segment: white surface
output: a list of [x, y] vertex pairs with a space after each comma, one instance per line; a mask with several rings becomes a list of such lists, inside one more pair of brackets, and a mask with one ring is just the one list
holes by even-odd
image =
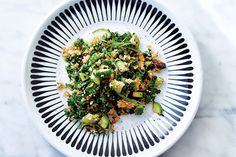
[[[236, 100], [235, 96], [236, 92], [236, 83], [235, 79], [236, 73], [236, 59], [235, 36], [234, 36], [236, 29], [228, 30], [232, 27], [236, 28], [236, 21], [234, 20], [236, 12], [235, 3], [231, 0], [219, 0], [215, 1], [211, 0], [206, 3], [202, 0], [179, 0], [178, 3], [173, 0], [165, 0], [165, 3], [170, 7], [177, 17], [182, 18], [193, 34], [197, 42], [202, 58], [204, 77], [203, 95], [198, 113], [189, 129], [179, 142], [168, 151], [161, 156], [164, 157], [180, 157], [188, 155], [192, 157], [207, 157], [211, 156], [218, 157], [218, 156], [231, 157], [235, 156], [236, 152]], [[39, 134], [33, 125], [27, 114], [23, 105], [23, 100], [21, 96], [20, 81], [22, 59], [27, 44], [35, 28], [46, 14], [57, 4], [62, 0], [20, 0], [0, 0], [0, 55], [0, 73], [1, 71], [0, 83], [0, 157], [64, 157], [59, 152], [51, 147]], [[232, 25], [229, 28], [228, 24]]]

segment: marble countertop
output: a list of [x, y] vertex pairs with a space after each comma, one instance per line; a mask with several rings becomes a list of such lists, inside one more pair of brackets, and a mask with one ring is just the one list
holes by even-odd
[[[198, 112], [190, 127], [181, 139], [169, 150], [162, 155], [162, 157], [183, 157], [181, 156], [202, 157], [233, 157], [236, 153], [236, 83], [236, 29], [236, 2], [233, 0], [179, 0], [178, 2], [173, 0], [162, 0], [174, 13], [186, 23], [193, 35], [199, 48], [201, 55], [204, 73], [204, 81], [202, 98]], [[64, 156], [44, 140], [32, 123], [24, 107], [24, 103], [21, 93], [21, 84], [20, 82], [22, 61], [26, 46], [35, 28], [49, 11], [62, 0], [0, 0], [0, 55], [0, 73], [1, 71], [0, 83], [0, 157], [62, 157]]]

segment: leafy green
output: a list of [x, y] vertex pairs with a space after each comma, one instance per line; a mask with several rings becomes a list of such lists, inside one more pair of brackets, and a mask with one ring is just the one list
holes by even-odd
[[77, 38], [75, 42], [74, 41], [74, 45], [78, 47], [82, 47], [84, 43], [84, 40], [81, 38]]

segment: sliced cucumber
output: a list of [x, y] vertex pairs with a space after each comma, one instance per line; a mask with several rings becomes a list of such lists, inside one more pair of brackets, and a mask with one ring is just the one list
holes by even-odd
[[107, 29], [102, 28], [98, 29], [92, 32], [94, 36], [99, 38], [102, 39], [109, 39], [111, 36], [111, 32]]
[[104, 129], [108, 128], [109, 122], [109, 120], [107, 116], [102, 116], [102, 117], [98, 123], [98, 124]]
[[137, 115], [141, 115], [144, 111], [144, 106], [137, 106], [135, 110], [135, 114]]
[[157, 113], [158, 115], [162, 115], [163, 111], [162, 107], [161, 107], [160, 103], [156, 102], [155, 101], [152, 105], [152, 108], [153, 112]]

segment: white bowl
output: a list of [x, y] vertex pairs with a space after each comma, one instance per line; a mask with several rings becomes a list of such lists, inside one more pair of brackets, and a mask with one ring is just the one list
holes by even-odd
[[[66, 155], [71, 156], [156, 156], [161, 154], [173, 145], [183, 134], [187, 130], [197, 111], [201, 93], [202, 81], [202, 74], [201, 63], [199, 53], [192, 37], [188, 30], [161, 4], [152, 0], [147, 1], [135, 0], [101, 0], [97, 1], [87, 0], [83, 1], [75, 0], [71, 0], [62, 3], [47, 16], [38, 28], [32, 39], [25, 57], [23, 85], [25, 98], [27, 103], [27, 108], [33, 120], [45, 138], [55, 147]], [[156, 98], [162, 105], [164, 109], [164, 116], [158, 116], [152, 112], [149, 104], [143, 115], [139, 116], [131, 115], [123, 116], [120, 122], [115, 125], [115, 132], [108, 134], [92, 134], [84, 129], [78, 128], [78, 121], [69, 121], [64, 114], [64, 109], [66, 104], [66, 100], [61, 92], [56, 89], [56, 82], [66, 82], [68, 79], [61, 54], [61, 48], [67, 46], [78, 37], [89, 38], [91, 32], [98, 28], [108, 28], [112, 31], [124, 32], [128, 31], [137, 33], [141, 40], [141, 48], [144, 49], [146, 45], [153, 45], [153, 49], [159, 52], [159, 56], [167, 65], [167, 69], [160, 73], [166, 81], [161, 93]]]

